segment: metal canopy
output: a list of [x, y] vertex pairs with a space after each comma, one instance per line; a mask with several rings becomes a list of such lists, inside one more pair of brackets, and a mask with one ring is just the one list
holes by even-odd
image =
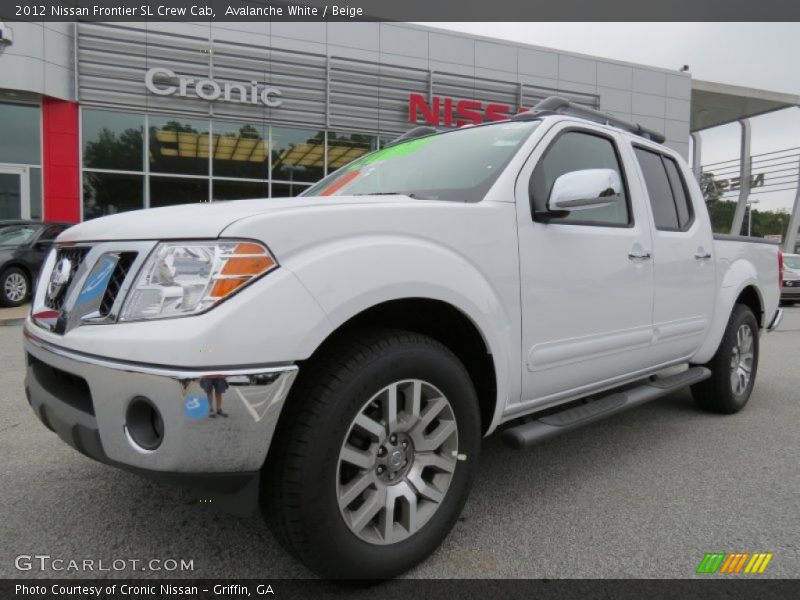
[[800, 106], [800, 95], [776, 92], [752, 88], [698, 80], [692, 80], [691, 113], [690, 131], [697, 131], [733, 122], [793, 106]]

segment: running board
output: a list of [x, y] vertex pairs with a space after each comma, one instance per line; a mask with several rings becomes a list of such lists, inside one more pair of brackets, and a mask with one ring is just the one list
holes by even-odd
[[507, 445], [515, 449], [525, 448], [552, 437], [594, 422], [606, 417], [640, 405], [702, 381], [711, 376], [711, 371], [704, 367], [693, 367], [676, 374], [655, 378], [635, 387], [613, 393], [585, 403], [517, 425], [503, 431], [502, 438]]

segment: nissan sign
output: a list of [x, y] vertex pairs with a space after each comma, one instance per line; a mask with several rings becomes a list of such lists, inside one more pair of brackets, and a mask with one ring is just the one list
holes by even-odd
[[271, 108], [280, 107], [283, 101], [280, 97], [283, 93], [278, 88], [260, 85], [255, 80], [248, 83], [232, 83], [228, 82], [220, 83], [210, 78], [195, 79], [190, 77], [180, 76], [170, 69], [158, 67], [149, 69], [145, 76], [145, 84], [148, 91], [155, 95], [164, 96], [196, 97], [208, 101], [221, 101], [255, 105], [262, 104]]

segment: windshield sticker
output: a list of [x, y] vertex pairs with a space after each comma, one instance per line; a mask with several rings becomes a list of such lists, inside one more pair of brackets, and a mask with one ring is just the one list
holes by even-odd
[[411, 140], [380, 150], [369, 155], [356, 162], [352, 163], [348, 169], [354, 169], [383, 160], [409, 155], [417, 151], [426, 145], [437, 136], [433, 136]]
[[333, 182], [327, 187], [321, 191], [320, 196], [330, 196], [355, 179], [360, 175], [360, 171], [356, 170], [345, 174], [341, 177]]

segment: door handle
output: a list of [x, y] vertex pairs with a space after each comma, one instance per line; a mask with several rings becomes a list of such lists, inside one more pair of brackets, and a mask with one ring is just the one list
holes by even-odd
[[651, 257], [651, 253], [644, 251], [632, 251], [628, 253], [629, 260], [649, 260]]
[[697, 260], [706, 260], [711, 258], [712, 256], [711, 254], [707, 252], [703, 253], [701, 252], [697, 252], [699, 253], [695, 253], [694, 258]]

